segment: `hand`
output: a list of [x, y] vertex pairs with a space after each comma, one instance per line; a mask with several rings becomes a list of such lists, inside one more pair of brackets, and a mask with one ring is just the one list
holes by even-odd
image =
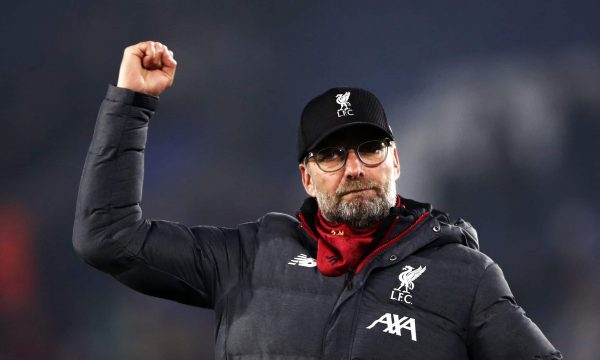
[[173, 84], [177, 63], [173, 56], [173, 52], [160, 42], [146, 41], [127, 47], [124, 51], [123, 57], [120, 68], [117, 86], [135, 91], [157, 96]]

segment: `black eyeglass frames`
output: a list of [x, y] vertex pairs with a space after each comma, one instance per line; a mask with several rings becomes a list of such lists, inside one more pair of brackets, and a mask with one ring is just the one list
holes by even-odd
[[317, 165], [323, 172], [334, 172], [342, 168], [346, 163], [349, 150], [354, 149], [359, 160], [365, 165], [373, 167], [379, 165], [386, 159], [388, 148], [391, 144], [391, 140], [386, 138], [382, 140], [370, 140], [362, 143], [354, 147], [346, 147], [342, 146], [328, 147], [324, 148], [308, 153], [304, 160], [305, 166], [311, 158], [314, 158]]

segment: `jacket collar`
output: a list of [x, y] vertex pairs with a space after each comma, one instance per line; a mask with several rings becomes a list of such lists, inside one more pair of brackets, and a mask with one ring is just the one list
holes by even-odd
[[[472, 249], [479, 250], [479, 246], [477, 232], [471, 224], [460, 218], [452, 223], [448, 214], [439, 210], [433, 208], [431, 204], [419, 202], [414, 200], [402, 197], [401, 206], [391, 208], [389, 214], [385, 219], [375, 235], [376, 240], [374, 243], [375, 248], [383, 242], [387, 242], [398, 237], [410, 227], [418, 219], [424, 214], [429, 212], [429, 217], [433, 224], [439, 224], [440, 228], [435, 237], [420, 247], [420, 249], [442, 246], [451, 243], [459, 243]], [[307, 197], [296, 215], [311, 233], [312, 238], [317, 233], [314, 223], [318, 209], [318, 205], [315, 197]]]
[[[389, 214], [384, 220], [375, 234], [375, 247], [382, 241], [386, 241], [399, 235], [414, 223], [422, 215], [431, 210], [431, 204], [422, 203], [403, 197], [401, 202], [402, 206], [398, 207], [392, 207]], [[317, 234], [315, 223], [318, 207], [317, 200], [313, 197], [307, 197], [304, 201], [296, 216], [306, 225], [313, 234]]]

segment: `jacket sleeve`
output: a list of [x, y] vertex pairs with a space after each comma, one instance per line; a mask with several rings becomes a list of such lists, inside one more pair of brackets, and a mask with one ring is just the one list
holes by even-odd
[[472, 309], [469, 331], [469, 350], [470, 358], [479, 360], [488, 359], [538, 359], [551, 360], [562, 359], [561, 353], [553, 347], [541, 331], [525, 314], [522, 308], [517, 305], [501, 270], [497, 264], [493, 263], [487, 267], [482, 277], [476, 293]]
[[253, 235], [257, 224], [249, 224], [232, 229], [205, 226], [191, 228], [177, 223], [144, 219], [140, 205], [142, 197], [144, 154], [149, 121], [158, 103], [158, 98], [109, 85], [108, 92], [100, 107], [92, 142], [89, 148], [79, 188], [73, 232], [73, 244], [76, 251], [87, 263], [113, 276], [128, 286], [143, 293], [201, 307], [214, 307], [220, 295], [236, 282], [243, 266], [241, 252], [241, 237]]

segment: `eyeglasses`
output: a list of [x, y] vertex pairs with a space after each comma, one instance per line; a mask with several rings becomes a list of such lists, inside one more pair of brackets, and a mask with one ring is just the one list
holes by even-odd
[[390, 139], [372, 140], [364, 142], [355, 147], [348, 148], [343, 146], [331, 147], [327, 147], [314, 152], [309, 152], [304, 161], [304, 165], [312, 158], [314, 158], [319, 168], [325, 172], [334, 172], [342, 168], [346, 163], [349, 149], [354, 149], [359, 160], [365, 165], [373, 167], [379, 165], [386, 159], [388, 147], [392, 144]]

